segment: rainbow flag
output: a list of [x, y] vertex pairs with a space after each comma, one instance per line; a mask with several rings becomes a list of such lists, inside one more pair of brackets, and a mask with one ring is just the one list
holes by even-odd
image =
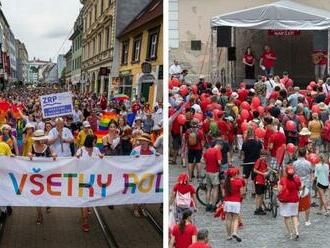
[[97, 130], [95, 133], [96, 138], [97, 136], [96, 147], [100, 149], [101, 152], [103, 148], [103, 144], [102, 140], [104, 136], [108, 134], [108, 131], [105, 131]]
[[99, 130], [102, 131], [106, 131], [108, 130], [108, 126], [111, 120], [115, 120], [117, 123], [118, 119], [118, 115], [116, 113], [110, 112], [104, 112], [102, 117], [101, 118], [99, 122]]

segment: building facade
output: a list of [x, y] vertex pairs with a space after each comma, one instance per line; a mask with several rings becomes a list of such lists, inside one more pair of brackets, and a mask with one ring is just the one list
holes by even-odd
[[[199, 75], [202, 74], [206, 76], [207, 80], [212, 81], [224, 80], [228, 82], [228, 79], [221, 77], [223, 71], [225, 77], [228, 73], [227, 49], [218, 48], [219, 60], [217, 64], [210, 64], [210, 57], [211, 31], [210, 22], [211, 18], [219, 15], [242, 10], [278, 1], [276, 0], [252, 0], [248, 1], [234, 0], [230, 1], [222, 0], [207, 0], [203, 1], [195, 0], [169, 0], [169, 30], [170, 66], [174, 59], [178, 59], [182, 68], [189, 70], [189, 78], [193, 81], [197, 80]], [[302, 31], [299, 36], [291, 37], [268, 36], [267, 31], [242, 29], [235, 29], [232, 35], [235, 41], [232, 45], [236, 47], [236, 60], [233, 64], [236, 76], [236, 83], [240, 82], [244, 77], [244, 67], [242, 61], [243, 54], [248, 46], [250, 46], [259, 60], [264, 45], [269, 44], [277, 53], [279, 59], [275, 69], [275, 73], [281, 74], [285, 68], [299, 81], [304, 80], [314, 74], [310, 55], [313, 48], [313, 37], [314, 35], [312, 31]], [[317, 8], [330, 11], [330, 6], [327, 1], [319, 0], [296, 0], [295, 2], [308, 5]], [[210, 71], [216, 69], [220, 73], [215, 77], [210, 77]], [[300, 63], [293, 63], [289, 58], [299, 57]], [[261, 72], [256, 64], [256, 75]]]
[[112, 82], [118, 82], [119, 58], [119, 50], [120, 46], [119, 41], [116, 37], [131, 21], [151, 0], [119, 0], [80, 0], [83, 5], [83, 24], [82, 47], [82, 76], [83, 82], [86, 82], [84, 89], [97, 94], [107, 93], [109, 97], [111, 94]]
[[41, 74], [42, 76], [40, 69], [42, 68], [50, 62], [48, 61], [43, 61], [39, 59], [34, 58], [34, 59], [28, 62], [27, 82], [30, 84], [32, 84], [39, 83], [42, 77]]
[[16, 56], [17, 58], [16, 49], [16, 42], [15, 37], [12, 31], [10, 29], [9, 31], [9, 51], [10, 69], [10, 76], [9, 81], [12, 82], [16, 82], [17, 80], [17, 67]]
[[[163, 88], [163, 0], [153, 0], [142, 10], [122, 32], [118, 37], [120, 41], [120, 57], [119, 77], [118, 84], [113, 88], [116, 93], [125, 94], [132, 98], [142, 98], [153, 106], [156, 101], [161, 101], [163, 96], [162, 88]], [[147, 67], [148, 73], [142, 70], [143, 67]]]
[[77, 88], [82, 89], [81, 84], [82, 80], [81, 75], [82, 53], [82, 41], [83, 21], [83, 17], [82, 19], [83, 14], [83, 10], [81, 10], [78, 17], [75, 22], [74, 27], [74, 31], [70, 38], [69, 38], [72, 42], [72, 68], [71, 79], [72, 85], [73, 85]]
[[28, 81], [28, 52], [26, 48], [24, 43], [23, 43], [18, 39], [17, 38], [15, 42], [16, 44], [16, 52], [17, 56], [16, 58], [17, 76], [17, 80], [22, 82], [25, 83]]
[[0, 90], [6, 89], [4, 88], [8, 86], [8, 83], [10, 75], [10, 69], [9, 50], [9, 30], [10, 28], [6, 18], [4, 14], [0, 8]]
[[66, 67], [65, 66], [64, 77], [63, 79], [65, 84], [68, 89], [71, 87], [72, 83], [71, 84], [72, 68], [72, 47], [71, 47], [68, 52], [64, 55]]
[[57, 66], [58, 76], [57, 74], [58, 79], [62, 79], [61, 78], [64, 72], [64, 70], [66, 66], [65, 56], [64, 54], [60, 54], [59, 56], [58, 54], [57, 61]]
[[56, 63], [48, 62], [48, 63], [44, 65], [39, 68], [39, 76], [38, 81], [41, 83], [47, 83], [49, 84], [58, 83], [58, 68]]

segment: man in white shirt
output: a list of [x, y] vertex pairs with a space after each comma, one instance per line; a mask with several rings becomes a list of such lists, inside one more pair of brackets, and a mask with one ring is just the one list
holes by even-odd
[[179, 64], [177, 60], [174, 60], [174, 64], [170, 66], [169, 72], [171, 77], [172, 76], [179, 78], [182, 72], [181, 66]]
[[268, 79], [265, 83], [267, 88], [266, 91], [266, 99], [269, 99], [270, 96], [273, 91], [275, 86], [275, 82], [272, 74], [270, 74]]
[[64, 122], [62, 118], [58, 118], [54, 121], [56, 126], [52, 129], [51, 130], [48, 135], [49, 139], [48, 142], [54, 150], [59, 157], [71, 157], [71, 152], [70, 145], [74, 140], [74, 138], [69, 128], [64, 127]]
[[82, 122], [83, 118], [83, 115], [81, 110], [79, 110], [79, 108], [76, 104], [73, 111], [73, 123], [75, 123]]

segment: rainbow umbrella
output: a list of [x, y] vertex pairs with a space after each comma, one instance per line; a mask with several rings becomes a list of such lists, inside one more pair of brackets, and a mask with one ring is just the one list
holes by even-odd
[[112, 99], [114, 101], [120, 101], [129, 100], [130, 99], [127, 95], [123, 94], [117, 94], [119, 95], [115, 95]]
[[106, 131], [108, 130], [108, 126], [111, 120], [115, 120], [117, 123], [118, 119], [118, 115], [116, 113], [110, 112], [104, 112], [99, 122], [99, 130], [102, 131]]

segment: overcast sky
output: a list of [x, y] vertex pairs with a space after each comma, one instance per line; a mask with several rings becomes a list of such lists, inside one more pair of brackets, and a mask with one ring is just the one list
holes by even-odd
[[[2, 10], [16, 38], [20, 39], [26, 45], [30, 60], [34, 57], [46, 60], [50, 58], [54, 59], [57, 55], [59, 49], [72, 28], [82, 6], [79, 0], [0, 0], [2, 4]], [[70, 41], [66, 41], [60, 52], [63, 54], [70, 48]]]

